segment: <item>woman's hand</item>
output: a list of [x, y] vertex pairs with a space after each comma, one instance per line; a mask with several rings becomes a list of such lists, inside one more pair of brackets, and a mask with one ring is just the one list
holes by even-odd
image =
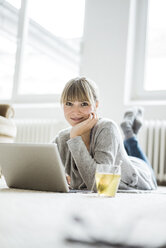
[[66, 179], [69, 186], [71, 182], [71, 177], [70, 176], [66, 174]]
[[70, 134], [70, 138], [73, 138], [77, 136], [81, 136], [91, 130], [96, 123], [97, 123], [98, 119], [98, 118], [95, 112], [92, 112], [89, 116], [89, 118], [84, 121], [83, 121], [76, 125], [72, 127]]

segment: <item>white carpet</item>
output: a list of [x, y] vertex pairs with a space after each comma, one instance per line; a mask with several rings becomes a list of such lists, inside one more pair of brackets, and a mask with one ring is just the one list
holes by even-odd
[[[115, 198], [107, 198], [99, 197], [95, 194], [69, 193], [54, 193], [25, 190], [8, 189], [3, 180], [0, 178], [0, 248], [50, 248], [73, 247], [108, 247], [110, 243], [119, 243], [123, 245], [127, 244], [127, 248], [130, 245], [146, 247], [159, 247], [166, 244], [166, 187], [160, 187], [157, 192], [136, 194], [132, 193], [118, 193]], [[68, 238], [71, 242], [64, 241]]]

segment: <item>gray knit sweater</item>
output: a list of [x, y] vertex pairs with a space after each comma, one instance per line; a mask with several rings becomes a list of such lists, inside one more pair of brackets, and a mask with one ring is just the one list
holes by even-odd
[[59, 132], [58, 136], [52, 141], [57, 144], [60, 155], [63, 163], [65, 167], [65, 171], [71, 178], [71, 188], [76, 189], [86, 189], [91, 190], [93, 185], [95, 172], [97, 164], [114, 164], [112, 163], [119, 164], [120, 160], [122, 160], [121, 169], [121, 179], [119, 187], [121, 189], [139, 189], [150, 190], [156, 188], [156, 184], [153, 179], [151, 171], [146, 163], [141, 159], [128, 156], [124, 148], [122, 137], [118, 127], [112, 120], [100, 118], [97, 123], [91, 130], [90, 143], [90, 151], [88, 151], [80, 135], [70, 140], [70, 132], [71, 128], [68, 128]]

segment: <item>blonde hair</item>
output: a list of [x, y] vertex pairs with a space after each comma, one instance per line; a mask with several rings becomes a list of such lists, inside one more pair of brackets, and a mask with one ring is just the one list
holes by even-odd
[[77, 77], [73, 79], [72, 79], [66, 83], [66, 84], [62, 92], [60, 102], [62, 104], [66, 103], [68, 101], [75, 102], [73, 101], [78, 101], [82, 102], [83, 101], [87, 101], [91, 103], [93, 106], [98, 100], [98, 89], [95, 83], [92, 81], [84, 77]]

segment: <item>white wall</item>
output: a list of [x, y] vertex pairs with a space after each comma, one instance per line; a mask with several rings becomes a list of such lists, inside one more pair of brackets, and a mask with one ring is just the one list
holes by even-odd
[[15, 104], [13, 105], [15, 112], [15, 118], [18, 119], [56, 119], [63, 120], [64, 118], [62, 108], [59, 103], [54, 103], [56, 104]]
[[129, 0], [91, 0], [86, 2], [86, 9], [84, 35], [84, 42], [82, 62], [81, 69], [81, 74], [85, 75], [94, 80], [98, 85], [100, 90], [101, 108], [102, 115], [107, 117], [112, 118], [117, 121], [122, 115], [124, 79], [125, 71], [127, 31], [128, 24]]
[[[130, 4], [130, 0], [86, 0], [86, 7], [85, 24], [84, 33], [84, 41], [82, 62], [81, 69], [81, 74], [93, 79], [99, 86], [101, 94], [101, 113], [105, 116], [113, 119], [119, 123], [121, 121], [123, 110], [129, 106], [124, 106], [124, 96], [126, 61], [126, 57], [128, 30]], [[149, 105], [137, 102], [136, 105], [140, 104], [145, 107], [145, 119], [152, 119], [157, 118], [162, 119], [166, 119], [166, 107], [160, 105]]]

